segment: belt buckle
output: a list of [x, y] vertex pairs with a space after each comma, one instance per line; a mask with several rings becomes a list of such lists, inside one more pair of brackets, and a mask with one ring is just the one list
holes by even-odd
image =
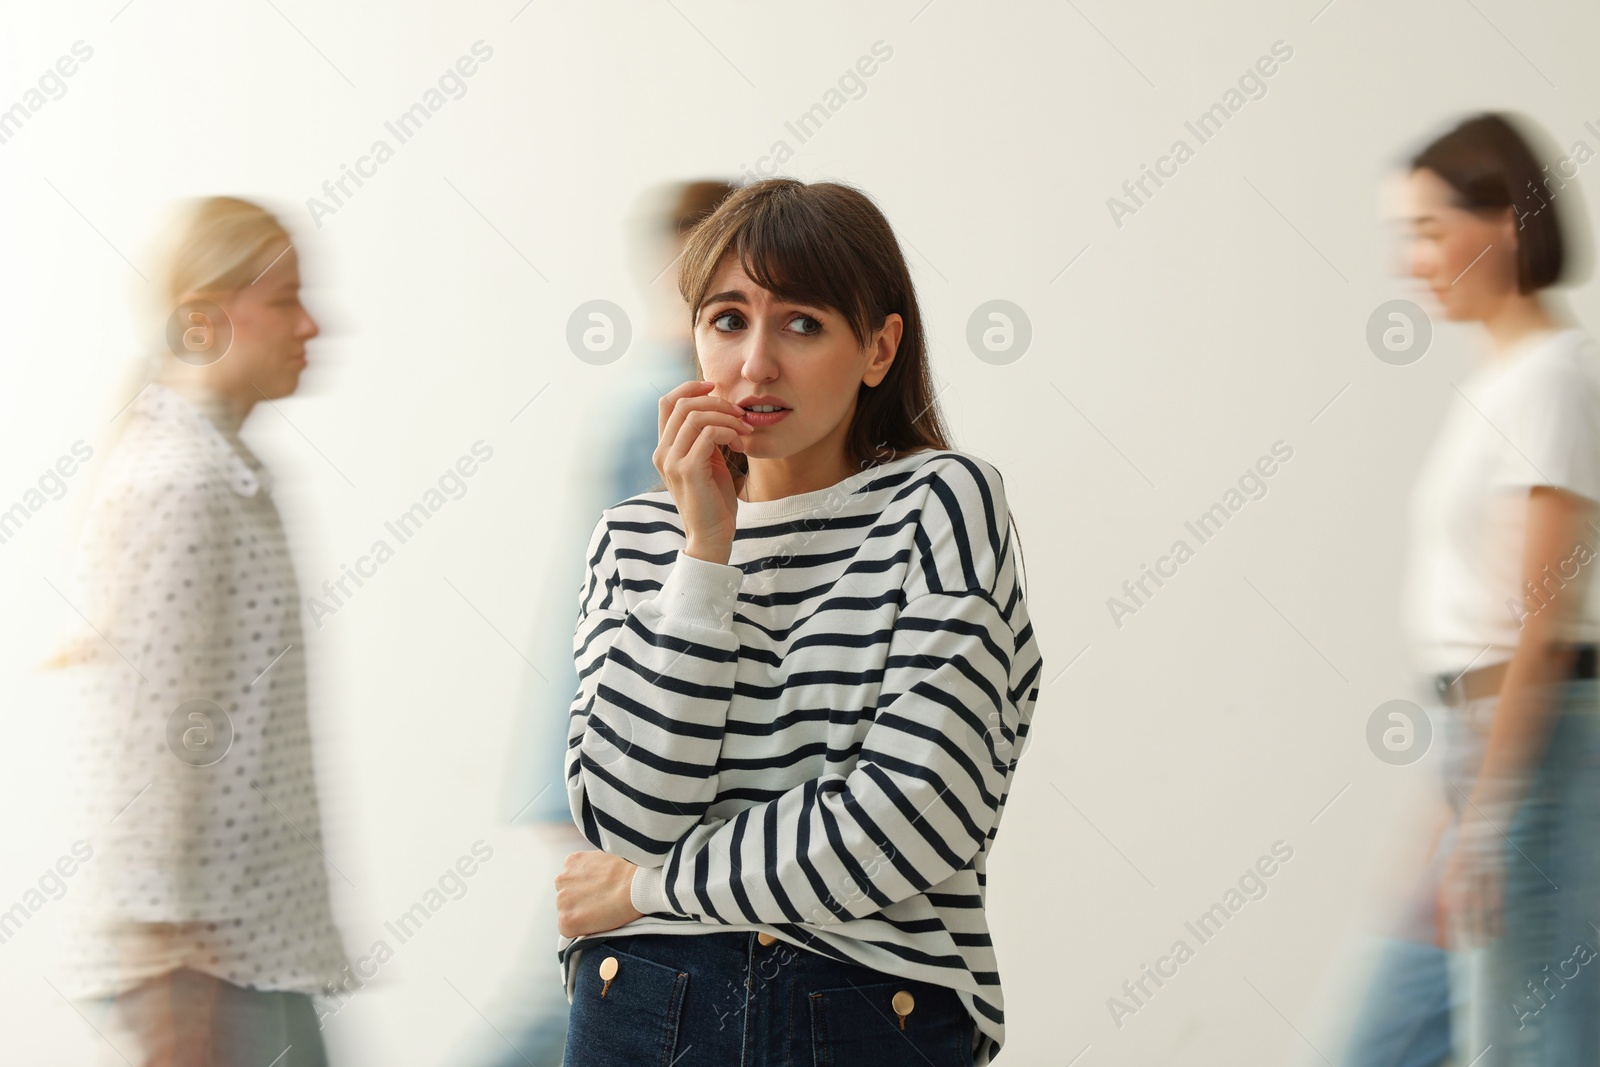
[[1456, 683], [1460, 679], [1450, 679], [1444, 672], [1433, 676], [1434, 687], [1441, 702], [1447, 706], [1453, 706], [1459, 702], [1460, 689]]
[[1466, 724], [1476, 733], [1485, 734], [1490, 730], [1496, 702], [1482, 698], [1468, 700], [1465, 680], [1468, 672], [1463, 672], [1454, 678], [1442, 673], [1434, 676], [1434, 686], [1439, 695], [1441, 704], [1446, 707], [1459, 710]]

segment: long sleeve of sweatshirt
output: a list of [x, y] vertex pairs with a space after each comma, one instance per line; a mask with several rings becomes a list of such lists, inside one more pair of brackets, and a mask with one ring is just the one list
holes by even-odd
[[[1009, 513], [999, 476], [977, 477], [960, 467], [938, 481], [920, 514], [917, 557], [901, 589], [885, 591], [906, 602], [872, 613], [875, 626], [850, 638], [863, 651], [879, 649], [881, 667], [862, 660], [861, 669], [878, 672], [878, 700], [853, 768], [801, 781], [780, 795], [723, 819], [706, 814], [718, 791], [717, 766], [735, 683], [739, 645], [734, 623], [743, 571], [679, 554], [659, 592], [627, 615], [616, 607], [614, 537], [603, 520], [591, 541], [590, 569], [575, 649], [584, 666], [569, 739], [569, 791], [575, 818], [591, 842], [642, 867], [633, 884], [635, 907], [722, 922], [835, 922], [867, 915], [936, 885], [971, 862], [989, 836], [1010, 780], [1023, 708], [1039, 672], [1013, 563]], [[848, 649], [840, 649], [839, 670], [853, 667]]]
[[604, 515], [590, 540], [588, 574], [580, 599], [580, 615], [573, 644], [580, 682], [569, 724], [566, 786], [573, 817], [586, 838], [599, 849], [643, 866], [660, 866], [676, 842], [701, 822], [716, 792], [716, 769], [739, 657], [732, 616], [742, 576], [738, 567], [713, 563], [680, 553], [657, 594], [630, 613], [620, 610], [615, 545]]
[[[1003, 997], [985, 910], [986, 865], [1030, 731], [1044, 667], [1023, 590], [1021, 541], [998, 469], [978, 458], [950, 450], [922, 450], [864, 470], [825, 490], [741, 505], [729, 565], [688, 558], [676, 506], [665, 491], [642, 494], [605, 510], [590, 541], [574, 644], [580, 686], [571, 707], [567, 787], [573, 817], [591, 844], [636, 863], [629, 894], [641, 917], [612, 932], [681, 931], [685, 926], [762, 931], [828, 955], [957, 987], [981, 1031], [976, 1062], [986, 1063], [1004, 1040]], [[569, 976], [573, 949], [611, 932], [564, 940], [559, 948]]]

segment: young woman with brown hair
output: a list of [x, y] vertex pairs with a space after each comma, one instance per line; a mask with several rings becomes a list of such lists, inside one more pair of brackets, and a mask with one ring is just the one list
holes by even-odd
[[594, 1064], [990, 1063], [1005, 1037], [1001, 987], [985, 914], [985, 869], [1038, 692], [1042, 663], [1026, 607], [1021, 562], [1001, 473], [991, 463], [949, 448], [936, 408], [921, 318], [905, 261], [887, 221], [866, 196], [844, 185], [773, 179], [739, 189], [693, 232], [679, 270], [702, 378], [673, 388], [661, 401], [655, 462], [664, 486], [607, 508], [591, 537], [574, 646], [580, 686], [572, 707], [567, 786], [574, 819], [597, 851], [573, 853], [557, 880], [563, 970], [572, 1003], [566, 1067]]
[[1444, 800], [1449, 809], [1404, 931], [1387, 942], [1344, 1062], [1353, 1067], [1431, 1067], [1453, 1052], [1458, 1063], [1477, 1065], [1592, 1063], [1600, 1057], [1600, 967], [1595, 966], [1600, 895], [1600, 685], [1595, 678], [1600, 605], [1589, 593], [1596, 549], [1593, 524], [1600, 495], [1600, 353], [1586, 331], [1565, 320], [1547, 290], [1573, 278], [1576, 188], [1553, 185], [1539, 157], [1555, 162], [1538, 127], [1512, 114], [1470, 115], [1425, 145], [1394, 178], [1395, 204], [1409, 239], [1405, 268], [1431, 291], [1436, 310], [1450, 321], [1475, 324], [1483, 353], [1461, 385], [1413, 492], [1405, 621], [1443, 747]]

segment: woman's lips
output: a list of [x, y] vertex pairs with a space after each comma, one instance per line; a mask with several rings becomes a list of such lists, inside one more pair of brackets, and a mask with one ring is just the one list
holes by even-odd
[[790, 413], [790, 409], [782, 409], [772, 412], [757, 412], [746, 410], [742, 418], [754, 427], [764, 427], [773, 425], [780, 421]]

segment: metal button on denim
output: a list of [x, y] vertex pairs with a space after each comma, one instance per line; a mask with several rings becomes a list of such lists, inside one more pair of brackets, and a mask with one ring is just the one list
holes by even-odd
[[900, 990], [892, 997], [892, 1006], [897, 1016], [901, 1030], [905, 1029], [906, 1019], [914, 1007], [914, 998], [908, 990]]
[[776, 936], [763, 932], [757, 934], [757, 939], [760, 944], [764, 946], [769, 946], [777, 940]]
[[601, 963], [599, 967], [599, 974], [602, 979], [609, 980], [615, 977], [619, 965], [616, 956], [608, 956]]
[[[867, 968], [807, 950], [774, 931], [773, 945], [759, 949], [755, 930], [685, 934], [616, 935], [591, 945], [574, 966], [576, 978], [568, 1031], [566, 1067], [630, 1067], [635, 1064], [778, 1065], [833, 1067], [971, 1067], [975, 1063], [976, 1023], [955, 989]], [[612, 955], [620, 965], [604, 997], [599, 964]]]

